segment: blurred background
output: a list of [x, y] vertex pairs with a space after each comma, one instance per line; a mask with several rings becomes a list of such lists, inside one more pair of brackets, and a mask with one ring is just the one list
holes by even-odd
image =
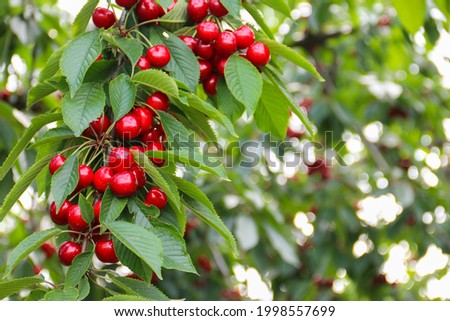
[[[316, 127], [317, 135], [313, 138], [307, 136], [300, 120], [292, 116], [284, 141], [276, 150], [258, 150], [263, 160], [254, 168], [238, 167], [242, 155], [230, 149], [225, 160], [236, 165], [227, 170], [232, 182], [221, 182], [206, 174], [195, 182], [211, 199], [220, 215], [236, 236], [240, 252], [237, 258], [216, 233], [192, 217], [189, 221], [186, 236], [188, 248], [201, 276], [164, 271], [164, 280], [156, 283], [169, 297], [199, 300], [399, 300], [450, 299], [450, 280], [449, 259], [450, 245], [449, 202], [450, 112], [449, 107], [450, 65], [449, 6], [446, 0], [377, 1], [373, 0], [286, 0], [290, 19], [266, 7], [262, 8], [267, 22], [280, 41], [301, 53], [316, 65], [326, 82], [320, 83], [303, 70], [280, 60], [285, 72], [283, 78]], [[49, 96], [27, 111], [26, 106], [27, 94], [50, 54], [69, 38], [68, 26], [85, 1], [57, 0], [0, 0], [0, 163], [4, 159], [35, 115], [61, 104], [59, 95]], [[34, 230], [51, 226], [40, 190], [30, 187], [0, 226], [0, 271], [6, 259], [6, 253]], [[54, 256], [47, 258], [44, 252], [37, 251], [16, 270], [16, 277], [32, 274], [38, 266], [42, 273], [57, 280], [62, 278], [62, 269]], [[235, 120], [241, 142], [264, 139], [253, 120], [237, 113], [228, 116]], [[30, 149], [20, 159], [12, 174], [0, 183], [0, 203], [22, 171], [34, 162], [35, 152]], [[287, 164], [312, 141], [321, 144], [325, 148], [312, 150], [307, 154], [309, 162], [294, 167]], [[102, 290], [94, 286], [89, 299], [102, 299]], [[272, 162], [263, 161], [270, 154]], [[243, 16], [251, 24], [252, 18]], [[225, 140], [227, 133], [219, 133]], [[343, 162], [336, 162], [337, 155]]]

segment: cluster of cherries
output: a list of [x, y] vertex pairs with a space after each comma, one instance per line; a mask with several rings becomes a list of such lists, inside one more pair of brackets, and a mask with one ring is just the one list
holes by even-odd
[[[75, 198], [78, 193], [93, 185], [96, 191], [96, 200], [93, 205], [94, 213], [94, 218], [92, 222], [86, 222], [82, 216], [80, 206], [68, 200], [64, 201], [58, 212], [54, 201], [50, 206], [50, 216], [53, 222], [58, 225], [67, 225], [73, 236], [79, 239], [80, 235], [92, 239], [95, 243], [95, 252], [99, 260], [106, 263], [114, 263], [119, 262], [109, 233], [99, 234], [100, 223], [101, 197], [108, 187], [116, 197], [128, 197], [133, 195], [139, 190], [145, 187], [147, 179], [145, 172], [135, 161], [131, 151], [144, 152], [150, 150], [165, 151], [164, 143], [165, 135], [161, 123], [154, 120], [155, 110], [161, 110], [168, 111], [170, 104], [168, 97], [163, 92], [155, 92], [149, 96], [145, 104], [134, 107], [132, 111], [114, 123], [114, 137], [123, 143], [123, 146], [108, 149], [105, 165], [99, 168], [94, 172], [88, 165], [80, 165], [78, 170], [79, 176], [79, 181], [71, 197]], [[110, 137], [109, 132], [112, 126], [112, 122], [105, 114], [90, 123], [89, 127], [83, 132], [83, 136], [96, 139], [98, 143], [103, 144], [104, 139]], [[60, 261], [66, 265], [71, 265], [74, 258], [82, 252], [82, 248], [77, 242], [67, 241], [61, 245], [58, 252]], [[148, 190], [144, 202], [148, 206], [155, 206], [161, 210], [167, 203], [167, 195], [157, 187], [153, 187]], [[57, 154], [49, 163], [49, 170], [52, 175], [64, 164], [66, 157]], [[156, 166], [164, 166], [165, 160], [156, 158], [148, 158]]]

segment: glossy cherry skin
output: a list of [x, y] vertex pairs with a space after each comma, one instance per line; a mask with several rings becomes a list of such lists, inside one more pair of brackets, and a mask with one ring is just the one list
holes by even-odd
[[94, 10], [92, 17], [94, 25], [99, 28], [103, 28], [107, 29], [114, 25], [116, 21], [115, 15], [112, 11], [105, 8], [101, 8], [99, 7]]
[[127, 197], [132, 195], [136, 192], [138, 188], [137, 181], [136, 177], [133, 172], [129, 171], [125, 171], [127, 172], [122, 172], [115, 175], [114, 176], [110, 185], [111, 190], [116, 196], [121, 197]]
[[150, 189], [146, 197], [146, 199], [145, 204], [149, 206], [152, 205], [156, 206], [157, 208], [161, 210], [167, 203], [167, 197], [165, 193], [159, 188], [154, 187]]
[[[146, 150], [147, 151], [163, 151], [165, 150], [164, 145], [160, 142], [151, 142], [147, 145]], [[149, 160], [153, 162], [156, 166], [161, 167], [165, 164], [165, 160], [164, 159], [154, 158], [149, 158]]]
[[180, 39], [193, 51], [194, 51], [199, 42], [198, 39], [194, 38], [195, 37], [188, 36], [182, 35], [184, 36], [179, 36]]
[[114, 248], [113, 241], [111, 240], [99, 240], [95, 245], [95, 253], [98, 259], [103, 262], [106, 263], [117, 263], [119, 260], [116, 255]]
[[49, 164], [49, 170], [52, 176], [62, 165], [63, 165], [66, 159], [64, 156], [60, 155], [57, 155], [53, 157]]
[[146, 57], [142, 56], [141, 56], [138, 61], [136, 65], [140, 70], [147, 70], [151, 68], [151, 65], [149, 61]]
[[247, 48], [254, 43], [255, 39], [255, 34], [253, 30], [248, 26], [242, 26], [233, 32], [235, 36], [237, 44], [237, 48], [239, 49], [243, 49]]
[[106, 133], [106, 132], [111, 125], [111, 121], [107, 116], [103, 115], [102, 115], [90, 123], [89, 127], [83, 131], [83, 136], [94, 138], [97, 137], [101, 137], [102, 134]]
[[195, 52], [196, 55], [205, 60], [209, 60], [213, 58], [215, 54], [215, 52], [214, 45], [210, 43], [205, 43], [201, 41], [200, 41], [196, 47], [194, 52]]
[[136, 165], [131, 170], [131, 172], [135, 175], [137, 183], [137, 189], [139, 189], [145, 186], [146, 180], [146, 178], [144, 170], [140, 166]]
[[116, 4], [123, 7], [128, 9], [129, 8], [130, 8], [138, 2], [138, 0], [116, 0]]
[[237, 49], [237, 44], [235, 35], [231, 32], [229, 31], [225, 31], [221, 33], [220, 33], [217, 39], [216, 38], [215, 49], [217, 54], [223, 57], [228, 57], [234, 53]]
[[264, 44], [260, 42], [255, 42], [249, 47], [247, 51], [246, 58], [254, 65], [260, 67], [265, 65], [270, 61], [270, 57], [271, 57], [269, 48]]
[[67, 266], [70, 266], [75, 257], [77, 257], [82, 251], [81, 247], [77, 244], [73, 242], [69, 241], [65, 241], [67, 242], [62, 243], [58, 251], [58, 256], [61, 263]]
[[141, 140], [144, 144], [148, 144], [152, 142], [160, 142], [164, 136], [160, 129], [156, 127], [154, 127], [148, 131], [141, 134], [140, 137]]
[[206, 16], [208, 12], [208, 5], [207, 1], [203, 0], [189, 0], [188, 3], [187, 9], [187, 13], [189, 18], [192, 22], [199, 22], [203, 20]]
[[78, 205], [74, 205], [69, 208], [69, 209], [67, 217], [68, 219], [68, 223], [69, 229], [76, 231], [80, 231], [80, 232], [85, 230], [89, 227], [89, 223], [84, 220], [82, 216], [80, 206]]
[[116, 122], [115, 127], [115, 133], [116, 133], [118, 137], [120, 137], [124, 139], [130, 139], [134, 138], [138, 136], [141, 130], [141, 126], [139, 118], [132, 114], [127, 114], [124, 116]]
[[152, 66], [156, 68], [162, 68], [164, 67], [170, 62], [171, 56], [169, 49], [166, 46], [162, 45], [155, 45], [147, 50], [146, 55], [147, 58]]
[[202, 41], [205, 43], [209, 43], [214, 41], [218, 38], [219, 34], [219, 29], [216, 23], [212, 21], [203, 21], [197, 25], [197, 37]]
[[94, 175], [94, 174], [92, 170], [89, 166], [84, 165], [80, 165], [79, 168], [79, 180], [77, 185], [75, 189], [75, 191], [79, 191], [87, 187], [93, 183]]
[[140, 132], [142, 132], [147, 131], [151, 129], [153, 124], [153, 113], [149, 108], [143, 107], [137, 107], [135, 108], [134, 108], [131, 114], [138, 118], [140, 123]]
[[167, 112], [170, 106], [170, 101], [168, 97], [168, 96], [161, 92], [155, 92], [149, 96], [146, 102], [146, 104], [153, 108], [153, 109], [160, 110]]
[[217, 85], [219, 78], [219, 76], [215, 74], [211, 74], [204, 82], [203, 80], [203, 86], [204, 90], [208, 95], [213, 96], [217, 94]]
[[224, 73], [225, 71], [226, 64], [228, 60], [228, 58], [221, 58], [217, 63], [216, 68], [217, 72], [221, 77], [225, 77]]
[[112, 168], [115, 173], [118, 173], [126, 171], [132, 168], [134, 161], [133, 162], [133, 157], [128, 148], [124, 147], [119, 147], [114, 149], [113, 149], [110, 154], [108, 160], [108, 166]]
[[212, 73], [213, 69], [212, 65], [209, 61], [201, 59], [197, 62], [199, 63], [200, 71], [200, 81], [202, 81], [209, 77]]
[[209, 9], [212, 14], [217, 17], [221, 17], [226, 15], [228, 14], [228, 10], [223, 6], [220, 0], [209, 0]]
[[97, 225], [100, 223], [100, 218], [101, 208], [102, 200], [98, 200], [93, 206], [94, 212], [94, 218], [93, 222], [96, 226]]
[[68, 221], [67, 217], [69, 209], [73, 204], [69, 201], [65, 200], [67, 201], [64, 201], [58, 212], [56, 212], [56, 206], [55, 202], [52, 202], [50, 206], [50, 217], [53, 222], [57, 225], [65, 225], [69, 222]]
[[111, 167], [104, 166], [100, 168], [95, 172], [93, 181], [95, 189], [101, 192], [105, 192], [105, 191], [109, 185], [115, 173]]
[[136, 7], [135, 11], [137, 16], [140, 21], [146, 21], [156, 19], [159, 17], [159, 6], [155, 1], [151, 0], [140, 0]]

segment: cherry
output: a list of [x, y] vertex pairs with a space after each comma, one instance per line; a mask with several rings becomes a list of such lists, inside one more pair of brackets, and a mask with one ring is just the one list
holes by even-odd
[[159, 7], [157, 3], [156, 3], [152, 0], [140, 0], [135, 10], [137, 16], [140, 21], [146, 21], [156, 19], [159, 17]]
[[174, 8], [177, 3], [177, 0], [174, 0], [167, 8], [167, 12], [169, 12]]
[[133, 164], [133, 157], [128, 148], [124, 147], [119, 147], [112, 150], [109, 156], [108, 163], [109, 167], [111, 167], [115, 173], [118, 173], [126, 171], [132, 168]]
[[200, 41], [196, 47], [194, 52], [195, 52], [196, 55], [205, 60], [209, 60], [214, 57], [215, 53], [215, 50], [213, 44], [207, 43]]
[[326, 162], [323, 158], [318, 158], [311, 164], [306, 164], [308, 168], [308, 175], [312, 175], [316, 173], [320, 174], [323, 180], [327, 180], [330, 179], [331, 173], [330, 166], [327, 166]]
[[222, 77], [225, 77], [224, 73], [225, 71], [226, 64], [228, 60], [228, 58], [223, 58], [219, 60], [216, 66], [217, 73]]
[[221, 17], [226, 15], [228, 14], [228, 10], [222, 5], [220, 0], [209, 0], [209, 9], [212, 14], [217, 17]]
[[164, 45], [155, 45], [147, 50], [146, 55], [147, 58], [152, 66], [156, 68], [162, 68], [166, 66], [169, 62], [171, 58], [171, 55], [169, 49]]
[[201, 255], [197, 260], [197, 262], [202, 269], [206, 272], [210, 272], [212, 269], [212, 265], [209, 259], [206, 255]]
[[52, 175], [62, 166], [66, 159], [64, 156], [60, 155], [57, 155], [53, 157], [49, 164], [49, 170], [51, 174]]
[[95, 62], [99, 61], [103, 58], [103, 54], [99, 54], [97, 58], [96, 57]]
[[116, 4], [125, 8], [128, 9], [130, 8], [138, 2], [138, 0], [116, 0]]
[[184, 35], [178, 37], [193, 51], [194, 51], [199, 42], [198, 39], [188, 36]]
[[99, 240], [95, 245], [95, 253], [96, 255], [99, 260], [105, 263], [117, 263], [119, 260], [116, 255], [113, 244], [113, 240]]
[[53, 256], [56, 251], [56, 249], [54, 245], [52, 243], [48, 242], [44, 242], [40, 247], [41, 249], [44, 253], [47, 259], [48, 259]]
[[67, 217], [69, 209], [73, 204], [69, 201], [65, 200], [67, 201], [64, 201], [58, 212], [56, 212], [56, 206], [55, 202], [52, 202], [50, 206], [50, 217], [53, 222], [57, 225], [65, 225], [69, 222], [68, 221]]
[[112, 180], [110, 186], [111, 190], [116, 196], [121, 197], [125, 197], [133, 195], [137, 191], [138, 187], [137, 183], [137, 179], [134, 173], [130, 171], [125, 171], [127, 172], [122, 172], [115, 175]]
[[1, 91], [0, 89], [0, 99], [4, 101], [8, 101], [10, 99], [11, 93], [10, 91], [6, 89], [2, 89]]
[[146, 178], [144, 170], [140, 166], [136, 165], [131, 170], [131, 172], [135, 175], [137, 183], [137, 189], [139, 189], [145, 186], [146, 180]]
[[78, 205], [74, 205], [69, 208], [67, 217], [68, 221], [68, 225], [71, 230], [78, 231], [80, 232], [85, 230], [89, 225], [89, 223], [84, 220], [82, 216], [80, 206]]
[[94, 175], [93, 171], [92, 170], [89, 166], [84, 165], [80, 165], [79, 168], [79, 180], [77, 185], [75, 191], [79, 191], [87, 187], [91, 184], [93, 183]]
[[159, 12], [158, 17], [161, 17], [165, 15], [166, 13], [163, 7], [159, 5], [158, 6]]
[[135, 145], [135, 146], [130, 147], [130, 151], [133, 150], [144, 153], [145, 152], [145, 148], [144, 147], [139, 145]]
[[267, 64], [270, 60], [270, 51], [268, 47], [264, 44], [260, 42], [255, 42], [248, 48], [246, 56], [247, 58], [253, 65], [258, 66], [263, 66]]
[[[147, 145], [146, 150], [147, 151], [163, 151], [165, 150], [164, 145], [160, 142], [151, 142]], [[161, 167], [165, 164], [165, 160], [164, 159], [154, 158], [149, 158], [156, 166]]]
[[229, 31], [225, 31], [221, 33], [220, 33], [216, 40], [215, 48], [218, 55], [222, 56], [223, 57], [228, 57], [234, 53], [237, 49], [237, 43], [235, 35], [231, 32]]
[[75, 257], [79, 255], [82, 251], [81, 247], [77, 244], [73, 242], [69, 241], [65, 241], [67, 242], [62, 243], [60, 247], [59, 246], [58, 256], [61, 263], [67, 266], [70, 266]]
[[34, 265], [32, 266], [34, 274], [36, 275], [40, 274], [43, 268], [40, 266], [32, 264]]
[[212, 42], [218, 38], [219, 34], [219, 29], [216, 23], [212, 21], [203, 21], [197, 25], [197, 37], [202, 41], [206, 43], [208, 43]]
[[212, 65], [209, 61], [201, 59], [197, 62], [199, 63], [200, 71], [200, 81], [202, 81], [209, 77], [212, 73], [213, 69]]
[[101, 208], [102, 200], [100, 200], [96, 202], [93, 207], [94, 211], [94, 219], [93, 221], [95, 225], [98, 225], [100, 222], [100, 218]]
[[243, 49], [247, 48], [254, 43], [255, 38], [255, 34], [253, 30], [248, 26], [242, 26], [233, 32], [236, 38], [237, 46], [238, 49]]
[[152, 107], [153, 109], [160, 110], [167, 112], [170, 106], [170, 102], [168, 96], [161, 92], [155, 92], [149, 96], [146, 102], [146, 104]]
[[204, 81], [203, 82], [203, 86], [204, 90], [208, 95], [213, 96], [217, 94], [217, 84], [219, 79], [218, 75], [214, 74], [212, 74]]
[[140, 132], [142, 132], [147, 131], [151, 129], [153, 124], [153, 115], [152, 111], [148, 108], [144, 107], [138, 107], [134, 108], [131, 114], [135, 116], [135, 117], [139, 119], [140, 127]]
[[107, 116], [103, 115], [102, 115], [90, 123], [89, 127], [83, 131], [83, 135], [87, 137], [95, 138], [96, 137], [101, 137], [102, 134], [106, 133], [106, 132], [111, 125], [111, 121]]
[[161, 210], [167, 203], [167, 198], [166, 194], [159, 188], [155, 187], [150, 189], [146, 197], [146, 199], [145, 204], [149, 206], [152, 205], [156, 206], [157, 208]]
[[136, 137], [140, 134], [141, 126], [139, 118], [132, 114], [127, 114], [124, 116], [116, 122], [115, 127], [115, 131], [118, 136], [124, 139], [131, 139]]
[[101, 192], [105, 192], [105, 191], [110, 183], [114, 174], [114, 170], [110, 167], [104, 166], [100, 168], [95, 172], [93, 181], [95, 189]]
[[195, 22], [199, 22], [203, 20], [206, 16], [208, 12], [208, 6], [207, 1], [203, 0], [190, 0], [188, 1], [187, 12], [188, 16], [191, 21]]
[[115, 15], [112, 11], [105, 8], [96, 8], [93, 13], [92, 17], [94, 25], [99, 28], [103, 28], [107, 29], [114, 25], [116, 21]]
[[145, 70], [150, 69], [151, 66], [149, 61], [146, 57], [142, 56], [141, 56], [138, 61], [136, 65], [140, 70]]
[[161, 141], [163, 137], [163, 134], [158, 127], [153, 127], [152, 129], [148, 131], [141, 134], [140, 137], [141, 141], [145, 144], [148, 144], [152, 142], [159, 142]]

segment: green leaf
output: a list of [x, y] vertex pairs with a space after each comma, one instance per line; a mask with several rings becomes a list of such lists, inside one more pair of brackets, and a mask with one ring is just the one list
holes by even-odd
[[64, 290], [56, 289], [50, 291], [44, 296], [44, 300], [47, 301], [75, 301], [78, 297], [79, 295], [78, 290], [73, 287], [66, 287], [68, 288], [64, 288]]
[[114, 113], [115, 121], [121, 118], [129, 112], [133, 108], [136, 97], [136, 92], [137, 90], [135, 84], [131, 80], [129, 76], [125, 74], [121, 74], [109, 83], [109, 89], [110, 99], [111, 105]]
[[96, 7], [98, 6], [99, 0], [88, 0], [77, 15], [72, 25], [72, 34], [73, 38], [75, 38], [79, 35], [85, 31], [88, 24]]
[[109, 187], [108, 187], [103, 196], [101, 206], [100, 217], [100, 221], [103, 225], [101, 229], [102, 233], [106, 230], [105, 226], [114, 221], [118, 218], [123, 211], [127, 203], [127, 198], [119, 198], [114, 195]]
[[239, 17], [240, 13], [241, 5], [242, 1], [240, 0], [221, 0], [222, 5], [228, 10], [229, 14], [230, 14], [233, 16]]
[[138, 197], [131, 197], [133, 198], [129, 198], [127, 206], [129, 211], [134, 214], [137, 215], [141, 215], [145, 217], [152, 217], [157, 218], [160, 214], [160, 212], [158, 208], [152, 205], [153, 206], [148, 206], [141, 201]]
[[89, 123], [98, 118], [103, 112], [106, 98], [105, 93], [100, 85], [91, 83], [84, 83], [72, 98], [68, 95], [65, 95], [62, 101], [62, 110], [64, 121], [69, 128], [71, 128], [76, 136], [80, 136], [85, 129], [89, 126]]
[[78, 255], [73, 261], [67, 272], [65, 282], [64, 288], [77, 286], [80, 283], [81, 279], [86, 273], [89, 268], [92, 264], [93, 252], [85, 252]]
[[52, 228], [44, 231], [37, 232], [27, 237], [18, 244], [11, 252], [7, 260], [6, 265], [5, 271], [3, 277], [4, 278], [8, 277], [11, 273], [14, 268], [18, 265], [18, 263], [48, 240], [62, 232], [61, 230], [56, 228]]
[[11, 168], [22, 152], [27, 146], [36, 133], [43, 127], [48, 124], [62, 119], [62, 115], [59, 113], [48, 113], [46, 114], [40, 115], [32, 119], [31, 124], [25, 131], [22, 136], [20, 140], [9, 153], [8, 156], [0, 168], [0, 180], [2, 180]]
[[262, 0], [263, 3], [268, 6], [279, 12], [284, 14], [286, 17], [290, 17], [291, 15], [291, 11], [286, 1], [274, 0]]
[[115, 37], [113, 43], [113, 45], [115, 45], [127, 56], [130, 61], [133, 68], [135, 66], [142, 54], [144, 49], [141, 43], [139, 42], [135, 39], [131, 38]]
[[289, 47], [285, 45], [274, 40], [266, 39], [261, 39], [260, 42], [266, 44], [270, 50], [272, 54], [278, 54], [300, 67], [304, 69], [313, 75], [321, 81], [325, 81], [313, 65], [305, 58], [297, 52]]
[[89, 68], [86, 73], [84, 80], [85, 83], [96, 83], [103, 84], [110, 81], [114, 74], [117, 70], [118, 66], [118, 60], [106, 60], [102, 59], [94, 62]]
[[161, 272], [162, 260], [162, 244], [158, 237], [153, 233], [137, 225], [125, 222], [118, 221], [107, 224], [107, 227], [115, 237], [137, 256], [143, 260], [148, 266], [150, 266], [160, 279], [162, 278]]
[[44, 157], [31, 166], [19, 179], [13, 187], [5, 198], [2, 207], [0, 211], [0, 221], [4, 220], [3, 219], [19, 198], [25, 191], [39, 174], [42, 170], [42, 169], [47, 167], [49, 162], [54, 155], [51, 154], [45, 157]]
[[143, 279], [148, 283], [150, 283], [152, 279], [152, 268], [148, 265], [140, 258], [131, 251], [124, 245], [114, 237], [113, 238], [114, 246], [116, 254], [122, 264], [126, 266], [137, 275]]
[[225, 225], [216, 212], [212, 203], [207, 197], [196, 185], [177, 177], [173, 177], [174, 182], [176, 183], [180, 191], [184, 193], [182, 200], [184, 204], [204, 221], [221, 235], [222, 235], [232, 249], [234, 253], [237, 253], [236, 243], [234, 237], [226, 225]]
[[[158, 4], [162, 6], [165, 9], [163, 10], [167, 10], [167, 9], [173, 2], [173, 0], [156, 0]], [[179, 2], [183, 2], [185, 1], [181, 1]]]
[[173, 97], [178, 98], [178, 89], [176, 83], [172, 78], [162, 71], [154, 69], [148, 69], [150, 70], [141, 71], [135, 74], [132, 80], [139, 85], [142, 85], [150, 88], [156, 91], [160, 91], [169, 96]]
[[217, 86], [217, 96], [216, 94], [218, 109], [223, 113], [234, 123], [240, 118], [245, 110], [245, 107], [237, 100], [234, 97], [228, 88], [224, 79], [219, 79]]
[[163, 44], [168, 47], [171, 54], [171, 58], [169, 64], [164, 68], [171, 76], [187, 86], [191, 91], [195, 91], [199, 81], [200, 73], [199, 65], [197, 59], [193, 53], [182, 40], [175, 35], [159, 27], [155, 27], [151, 29], [150, 38], [153, 44]]
[[130, 278], [122, 277], [112, 278], [111, 280], [113, 284], [114, 284], [123, 290], [128, 294], [134, 296], [142, 297], [150, 300], [161, 301], [167, 301], [170, 299], [157, 288], [151, 284], [147, 284], [142, 281]]
[[280, 138], [285, 138], [289, 120], [289, 102], [278, 87], [269, 82], [265, 81], [264, 82], [262, 95], [254, 116], [257, 125], [263, 132], [268, 132]]
[[94, 210], [91, 202], [87, 201], [87, 200], [83, 194], [80, 194], [78, 202], [78, 204], [80, 207], [81, 214], [84, 221], [88, 223], [92, 222], [94, 219]]
[[80, 36], [71, 42], [63, 53], [60, 64], [62, 73], [67, 79], [70, 89], [70, 95], [73, 97], [82, 84], [85, 75], [89, 67], [96, 59], [102, 51], [102, 47], [100, 39], [100, 30], [94, 30]]
[[54, 199], [57, 210], [58, 212], [59, 209], [70, 194], [73, 192], [77, 185], [79, 180], [79, 165], [78, 158], [76, 154], [72, 154], [64, 163], [54, 174], [52, 177], [51, 186], [51, 192]]
[[405, 28], [409, 33], [414, 34], [422, 27], [425, 21], [426, 7], [426, 0], [411, 0], [407, 1], [401, 0], [393, 0], [392, 4], [396, 10], [400, 21]]
[[83, 300], [89, 295], [90, 291], [90, 285], [89, 280], [86, 275], [84, 278], [83, 276], [80, 282], [79, 281], [78, 290], [79, 294], [77, 298], [77, 301], [79, 301]]
[[[187, 19], [187, 1], [178, 1], [173, 9], [162, 17], [161, 18], [160, 24], [163, 28], [168, 30], [174, 32], [186, 25]], [[170, 0], [166, 1], [169, 2]]]
[[46, 82], [42, 82], [31, 88], [28, 94], [27, 99], [27, 108], [31, 107], [33, 105], [41, 100], [47, 96], [51, 94], [57, 90], [54, 86]]
[[102, 301], [151, 301], [148, 299], [143, 297], [130, 295], [113, 295], [115, 296], [110, 296], [103, 299]]
[[49, 130], [37, 139], [36, 142], [29, 146], [28, 149], [34, 149], [38, 147], [43, 145], [52, 143], [52, 144], [61, 142], [62, 141], [66, 139], [72, 138], [75, 136], [74, 135], [73, 131], [66, 126], [60, 126], [62, 127], [53, 128]]
[[444, 14], [447, 19], [447, 21], [450, 15], [450, 1], [448, 0], [434, 0], [434, 2], [440, 11]]
[[60, 68], [60, 63], [61, 57], [66, 48], [66, 46], [62, 46], [52, 53], [50, 57], [48, 59], [45, 65], [41, 71], [38, 78], [38, 83], [41, 83], [49, 79], [55, 75], [58, 71]]
[[243, 104], [246, 108], [248, 115], [253, 115], [262, 92], [262, 79], [258, 70], [247, 60], [234, 54], [227, 61], [225, 69], [225, 77], [227, 85], [234, 97]]
[[275, 38], [271, 30], [268, 26], [265, 21], [265, 17], [260, 13], [254, 4], [247, 2], [243, 2], [243, 6], [246, 10], [253, 18], [261, 28], [265, 35], [271, 39]]
[[45, 281], [44, 280], [43, 278], [39, 276], [35, 276], [31, 277], [28, 277], [11, 280], [5, 281], [1, 281], [0, 284], [0, 300], [1, 300], [22, 290], [36, 285], [41, 283]]

